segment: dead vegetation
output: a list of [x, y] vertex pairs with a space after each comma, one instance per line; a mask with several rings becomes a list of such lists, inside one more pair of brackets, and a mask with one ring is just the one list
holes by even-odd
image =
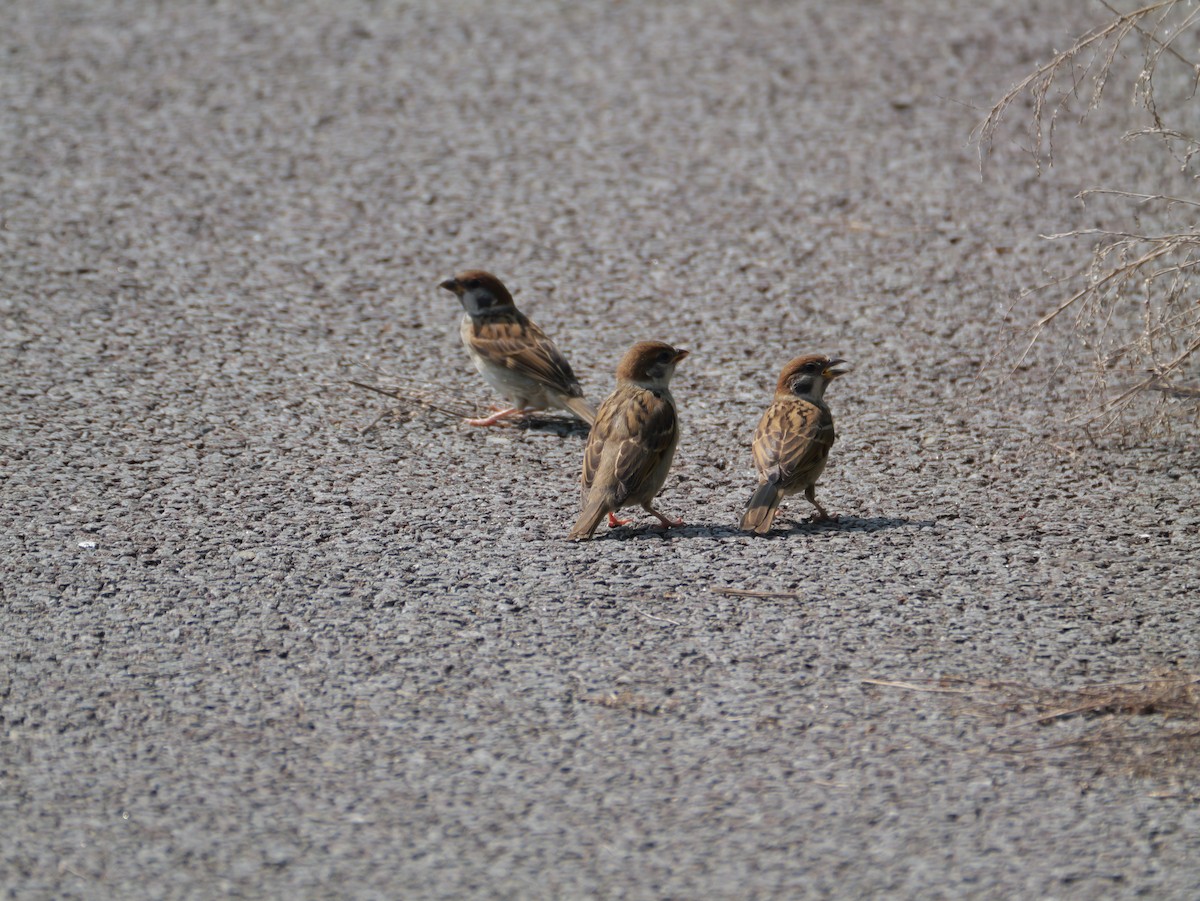
[[[361, 378], [372, 378], [373, 383], [357, 378], [345, 378], [346, 384], [388, 397], [395, 402], [360, 430], [358, 434], [369, 434], [385, 423], [408, 422], [421, 415], [428, 416], [445, 424], [449, 424], [487, 415], [479, 403], [462, 393], [446, 387], [414, 380], [381, 370], [361, 361], [343, 360], [341, 366], [348, 371], [366, 373]], [[535, 412], [518, 419], [497, 423], [495, 427], [524, 429], [528, 431], [560, 435], [587, 434], [587, 424], [572, 417]]]
[[[1097, 374], [1088, 397], [1073, 419], [1102, 432], [1129, 426], [1144, 432], [1185, 418], [1200, 423], [1200, 296], [1195, 279], [1200, 260], [1200, 227], [1196, 223], [1200, 197], [1134, 193], [1113, 189], [1090, 189], [1079, 195], [1085, 200], [1101, 195], [1125, 204], [1131, 226], [1073, 231], [1050, 238], [1088, 240], [1091, 260], [1078, 273], [1024, 293], [1021, 302], [1052, 289], [1066, 293], [1019, 338], [1018, 367], [1049, 327], [1069, 323]], [[1101, 0], [1113, 18], [1085, 35], [1016, 84], [991, 109], [976, 132], [982, 163], [1006, 114], [1023, 98], [1030, 102], [1027, 149], [1038, 169], [1053, 164], [1055, 128], [1064, 115], [1087, 119], [1110, 90], [1110, 79], [1116, 72], [1131, 78], [1133, 98], [1146, 113], [1148, 125], [1125, 135], [1125, 139], [1154, 142], [1147, 152], [1158, 154], [1195, 186], [1200, 136], [1181, 124], [1195, 119], [1200, 63], [1194, 56], [1200, 29], [1200, 6], [1189, 0], [1158, 0], [1125, 12]]]
[[420, 413], [427, 413], [446, 420], [464, 419], [479, 416], [479, 412], [460, 398], [448, 395], [443, 389], [422, 383], [407, 381], [401, 383], [393, 377], [393, 383], [384, 385], [371, 384], [353, 379], [346, 379], [347, 384], [383, 395], [395, 401], [395, 405], [387, 408], [368, 424], [359, 430], [361, 435], [372, 432], [384, 422], [408, 422]]
[[679, 701], [674, 699], [668, 699], [664, 701], [656, 701], [643, 695], [637, 694], [628, 689], [622, 689], [604, 694], [585, 697], [581, 700], [612, 710], [623, 710], [638, 714], [642, 714], [655, 716], [676, 711], [680, 705]]
[[1075, 750], [1100, 770], [1125, 772], [1148, 777], [1192, 777], [1200, 754], [1200, 676], [1166, 669], [1140, 678], [1071, 687], [1043, 687], [1014, 682], [945, 678], [931, 682], [913, 682], [866, 679], [864, 684], [951, 696], [962, 702], [961, 713], [993, 721], [1000, 727], [988, 740], [989, 750], [1028, 757], [1063, 750]]

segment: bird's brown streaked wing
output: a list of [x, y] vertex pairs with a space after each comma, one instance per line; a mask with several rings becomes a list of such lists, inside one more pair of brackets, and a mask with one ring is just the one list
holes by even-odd
[[636, 389], [629, 402], [621, 410], [625, 420], [621, 427], [622, 438], [616, 448], [613, 473], [616, 493], [623, 500], [638, 494], [674, 444], [678, 426], [675, 410], [671, 403], [648, 390]]
[[616, 447], [628, 434], [625, 430], [627, 423], [624, 407], [629, 403], [629, 390], [619, 386], [616, 391], [604, 400], [597, 412], [586, 443], [581, 476], [581, 487], [585, 502], [591, 488], [601, 467], [606, 447]]
[[596, 419], [589, 434], [584, 455], [581, 476], [581, 490], [585, 504], [601, 463], [605, 444], [610, 435], [612, 421], [611, 414], [613, 398], [609, 397], [602, 405], [597, 413]]
[[470, 339], [473, 349], [486, 359], [520, 373], [568, 396], [582, 396], [580, 385], [567, 360], [540, 328], [521, 313], [510, 319], [485, 321], [475, 324]]
[[754, 462], [761, 478], [788, 485], [792, 478], [808, 471], [827, 455], [834, 439], [832, 420], [816, 405], [803, 400], [786, 399], [772, 404], [764, 414], [757, 429], [753, 445]]
[[617, 501], [622, 503], [644, 483], [673, 443], [677, 428], [675, 410], [668, 401], [642, 388], [624, 386], [618, 388], [599, 408], [585, 450], [580, 487], [585, 501], [600, 475]]

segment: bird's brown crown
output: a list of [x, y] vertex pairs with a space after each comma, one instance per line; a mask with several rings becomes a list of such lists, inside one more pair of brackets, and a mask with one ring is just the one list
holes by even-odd
[[646, 381], [657, 377], [656, 372], [661, 373], [688, 355], [688, 351], [675, 348], [663, 342], [651, 341], [643, 341], [632, 346], [622, 358], [616, 372], [617, 380]]
[[499, 278], [487, 271], [478, 269], [473, 269], [460, 272], [452, 280], [442, 283], [442, 287], [461, 295], [464, 291], [483, 289], [491, 293], [499, 303], [513, 304], [512, 296]]

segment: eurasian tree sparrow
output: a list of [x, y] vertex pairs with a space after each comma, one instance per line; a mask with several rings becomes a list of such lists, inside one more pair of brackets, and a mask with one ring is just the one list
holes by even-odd
[[470, 425], [489, 426], [506, 419], [522, 416], [526, 410], [555, 408], [566, 410], [591, 424], [596, 412], [585, 399], [579, 383], [565, 357], [535, 323], [517, 309], [509, 292], [497, 277], [483, 270], [469, 270], [441, 283], [439, 287], [456, 294], [465, 310], [460, 329], [461, 338], [475, 366], [489, 384], [511, 403], [511, 407], [499, 410], [486, 418], [465, 420]]
[[769, 531], [780, 501], [787, 496], [801, 491], [817, 510], [816, 521], [832, 518], [815, 499], [815, 485], [823, 470], [835, 437], [832, 413], [822, 397], [827, 384], [850, 369], [841, 367], [845, 361], [818, 355], [805, 355], [792, 360], [784, 368], [778, 381], [773, 401], [761, 418], [753, 442], [754, 462], [759, 475], [759, 482], [740, 524], [743, 530], [764, 534]]
[[618, 520], [614, 514], [623, 507], [636, 504], [658, 518], [664, 528], [683, 524], [682, 520], [672, 520], [654, 508], [652, 503], [665, 482], [678, 442], [679, 432], [675, 404], [668, 385], [676, 365], [689, 353], [661, 342], [639, 342], [626, 352], [616, 371], [617, 388], [600, 406], [586, 446], [581, 475], [582, 511], [568, 537], [572, 540], [588, 540], [607, 514], [610, 527], [626, 524], [630, 520]]

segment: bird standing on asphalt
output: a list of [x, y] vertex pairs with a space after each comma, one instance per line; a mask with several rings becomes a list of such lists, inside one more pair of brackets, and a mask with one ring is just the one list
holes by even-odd
[[499, 408], [487, 418], [465, 420], [469, 425], [490, 426], [537, 409], [565, 409], [591, 425], [596, 412], [584, 398], [579, 382], [565, 357], [537, 325], [517, 309], [509, 292], [496, 276], [481, 270], [469, 270], [441, 283], [440, 287], [456, 294], [465, 310], [460, 330], [461, 337], [475, 366], [487, 382], [512, 404], [507, 408]]
[[759, 475], [759, 483], [741, 520], [741, 529], [763, 534], [769, 531], [780, 501], [787, 496], [801, 491], [817, 511], [816, 521], [832, 518], [815, 499], [815, 485], [824, 469], [830, 449], [835, 441], [833, 415], [822, 397], [829, 382], [849, 371], [843, 360], [817, 355], [805, 355], [792, 360], [782, 370], [772, 403], [762, 416], [753, 441], [754, 462]]
[[657, 517], [665, 528], [684, 524], [681, 519], [672, 520], [651, 506], [666, 479], [679, 438], [676, 406], [668, 385], [676, 366], [689, 353], [661, 342], [639, 342], [627, 351], [617, 368], [617, 388], [600, 406], [585, 449], [581, 478], [582, 511], [568, 537], [572, 540], [588, 540], [607, 514], [610, 528], [630, 522], [615, 517], [616, 510], [635, 504]]

